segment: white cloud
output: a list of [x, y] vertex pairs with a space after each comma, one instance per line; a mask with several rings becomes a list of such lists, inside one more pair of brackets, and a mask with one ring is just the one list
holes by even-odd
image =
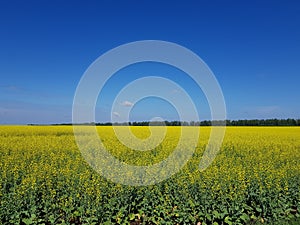
[[113, 112], [113, 115], [117, 117], [120, 117], [120, 114], [117, 112]]
[[121, 105], [126, 107], [130, 107], [134, 105], [132, 102], [128, 101], [125, 101], [121, 103]]

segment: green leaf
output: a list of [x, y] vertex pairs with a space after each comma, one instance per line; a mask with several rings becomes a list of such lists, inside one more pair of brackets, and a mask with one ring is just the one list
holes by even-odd
[[244, 213], [240, 216], [240, 219], [245, 222], [249, 221], [250, 219], [248, 215]]
[[220, 215], [218, 211], [214, 210], [212, 213], [214, 217], [215, 218], [219, 219], [220, 217]]
[[210, 222], [212, 219], [210, 214], [207, 214], [206, 217]]
[[262, 212], [262, 209], [260, 207], [256, 207], [256, 211], [258, 212]]
[[27, 225], [33, 224], [33, 222], [32, 218], [25, 218], [21, 220]]
[[135, 214], [131, 213], [129, 215], [129, 220], [134, 220], [135, 218]]
[[258, 219], [257, 218], [257, 217], [253, 215], [252, 214], [250, 218], [254, 220]]
[[234, 224], [231, 222], [231, 218], [228, 216], [226, 216], [224, 222], [229, 225], [230, 225]]

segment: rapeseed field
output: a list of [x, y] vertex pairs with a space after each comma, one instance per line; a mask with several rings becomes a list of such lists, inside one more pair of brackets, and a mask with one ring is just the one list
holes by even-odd
[[[200, 135], [193, 156], [178, 173], [159, 183], [147, 186], [132, 186], [115, 183], [97, 173], [87, 162], [76, 145], [72, 126], [0, 126], [0, 224], [144, 224], [195, 224], [200, 225], [211, 224], [215, 225], [228, 224], [281, 224], [277, 221], [288, 221], [299, 216], [300, 204], [300, 127], [227, 127], [225, 136], [221, 149], [212, 164], [205, 171], [199, 171], [198, 166], [208, 141], [211, 127], [167, 127], [165, 139], [153, 149], [148, 151], [137, 151], [124, 146], [115, 135], [112, 127], [97, 127], [99, 138], [113, 156], [128, 164], [140, 166], [152, 165], [165, 159], [171, 154], [180, 138], [181, 129], [186, 129], [191, 133], [200, 128]], [[145, 139], [151, 135], [148, 127], [130, 127], [131, 131], [140, 139]]]

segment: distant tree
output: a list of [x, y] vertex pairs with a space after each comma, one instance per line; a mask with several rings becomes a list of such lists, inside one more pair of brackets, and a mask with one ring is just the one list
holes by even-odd
[[[275, 119], [265, 119], [257, 120], [259, 119], [243, 120], [237, 120], [215, 121], [206, 120], [202, 121], [189, 121], [191, 122], [183, 121], [157, 121], [151, 122], [152, 125], [159, 126], [165, 126], [163, 125], [170, 126], [205, 126], [220, 125], [224, 125], [225, 122], [227, 127], [228, 126], [300, 126], [300, 119], [294, 119], [290, 118], [286, 119], [279, 119], [273, 118]], [[140, 122], [134, 121], [136, 122], [121, 122], [123, 123], [118, 122], [110, 123], [112, 122], [100, 123], [96, 123], [94, 122], [78, 124], [79, 125], [85, 125], [108, 126], [112, 126], [110, 125], [119, 126], [149, 126], [150, 122], [148, 121], [138, 121]], [[73, 125], [71, 124], [66, 123], [64, 124], [51, 124], [54, 125]], [[27, 124], [30, 125], [40, 125], [38, 124]]]
[[186, 121], [184, 121], [180, 123], [182, 124], [180, 125], [185, 126], [189, 126], [189, 123]]

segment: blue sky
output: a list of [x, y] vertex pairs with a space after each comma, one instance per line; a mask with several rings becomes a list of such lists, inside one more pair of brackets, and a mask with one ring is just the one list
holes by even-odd
[[[177, 43], [193, 51], [203, 59], [215, 74], [223, 91], [229, 119], [262, 118], [300, 118], [299, 92], [300, 74], [300, 1], [127, 1], [13, 1], [0, 2], [0, 124], [52, 123], [71, 122], [73, 97], [79, 80], [90, 64], [102, 54], [111, 49], [125, 43], [141, 40], [163, 40]], [[109, 120], [110, 107], [116, 93], [128, 82], [150, 72], [171, 78], [188, 91], [196, 105], [201, 119], [209, 119], [208, 105], [203, 95], [188, 77], [172, 68], [162, 65], [146, 63], [123, 69], [119, 74], [126, 73], [126, 77], [115, 75], [108, 83], [98, 101], [96, 112], [98, 122]], [[136, 105], [132, 111], [131, 120], [148, 120], [155, 115], [170, 119], [176, 119], [177, 115], [171, 105], [158, 99], [145, 99]]]

